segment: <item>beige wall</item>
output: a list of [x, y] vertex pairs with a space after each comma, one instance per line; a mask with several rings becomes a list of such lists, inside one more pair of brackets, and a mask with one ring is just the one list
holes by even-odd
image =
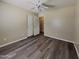
[[79, 0], [77, 0], [76, 9], [76, 39], [75, 37], [77, 44], [78, 42], [78, 44], [75, 45], [78, 51], [78, 54], [79, 56]]
[[76, 14], [77, 17], [76, 18], [76, 40], [79, 44], [79, 0], [77, 0], [76, 11], [77, 16]]
[[30, 15], [34, 14], [23, 9], [19, 8], [18, 7], [7, 4], [3, 3], [0, 3], [1, 13], [1, 20], [0, 18], [1, 22], [1, 30], [0, 31], [3, 33], [0, 33], [0, 45], [1, 45], [11, 42], [21, 39], [25, 37], [27, 37], [28, 26], [26, 25], [28, 25], [27, 20], [28, 22], [28, 15]]
[[54, 9], [49, 11], [44, 12], [45, 19], [44, 24], [44, 28], [45, 30], [44, 31], [45, 35], [53, 38], [57, 38], [62, 40], [71, 41], [76, 41], [74, 40], [75, 36], [74, 34], [75, 32], [75, 6], [71, 6], [62, 8], [58, 9]]

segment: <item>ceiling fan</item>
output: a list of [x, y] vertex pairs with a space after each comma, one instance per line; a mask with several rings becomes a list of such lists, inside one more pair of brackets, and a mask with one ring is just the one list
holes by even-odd
[[49, 5], [44, 2], [47, 2], [49, 0], [42, 1], [44, 0], [33, 0], [33, 2], [32, 2], [34, 6], [33, 7], [32, 9], [34, 9], [38, 11], [39, 12], [41, 12], [42, 11], [50, 8], [54, 8], [56, 6], [52, 5]]

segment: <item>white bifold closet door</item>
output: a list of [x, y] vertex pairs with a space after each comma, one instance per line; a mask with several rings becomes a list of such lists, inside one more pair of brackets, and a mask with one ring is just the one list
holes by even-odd
[[33, 20], [34, 18], [34, 23], [33, 21], [34, 25], [34, 35], [40, 34], [38, 33], [40, 32], [39, 28], [40, 30], [39, 25], [39, 19], [37, 15], [35, 16], [34, 16]]
[[28, 36], [32, 36], [33, 34], [33, 17], [34, 16], [30, 15], [28, 17]]
[[28, 18], [28, 36], [36, 35], [39, 34], [39, 20], [37, 16], [35, 15], [29, 15]]

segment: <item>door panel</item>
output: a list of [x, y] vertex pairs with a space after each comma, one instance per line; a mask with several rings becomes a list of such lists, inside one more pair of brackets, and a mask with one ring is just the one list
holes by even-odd
[[34, 31], [33, 30], [33, 17], [34, 16], [30, 15], [28, 17], [28, 36], [32, 36]]
[[39, 21], [38, 16], [34, 16], [34, 35], [35, 35], [39, 34], [40, 30], [39, 32]]

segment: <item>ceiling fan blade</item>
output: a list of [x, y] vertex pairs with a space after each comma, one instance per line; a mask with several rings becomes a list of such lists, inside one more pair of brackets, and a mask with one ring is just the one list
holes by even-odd
[[44, 3], [42, 5], [47, 7], [50, 8], [48, 7], [53, 8], [56, 6], [54, 5], [49, 5]]
[[43, 5], [41, 5], [41, 8], [48, 9], [48, 7]]

